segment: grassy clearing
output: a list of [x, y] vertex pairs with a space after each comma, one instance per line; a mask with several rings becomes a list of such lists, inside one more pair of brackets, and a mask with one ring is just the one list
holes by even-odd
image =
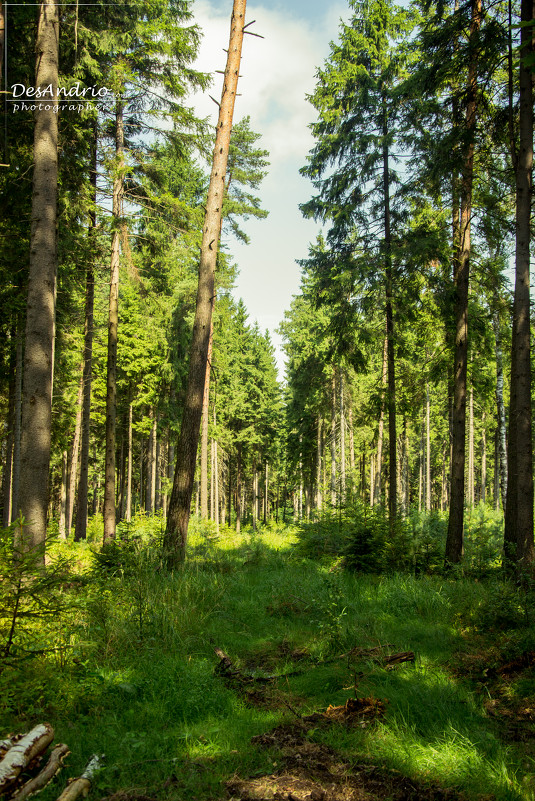
[[[269, 773], [280, 758], [276, 751], [261, 751], [249, 739], [285, 721], [304, 715], [345, 702], [350, 696], [374, 696], [388, 702], [385, 717], [365, 728], [311, 727], [310, 738], [334, 747], [348, 759], [386, 765], [412, 777], [463, 790], [468, 796], [491, 795], [501, 799], [531, 798], [529, 768], [521, 747], [507, 745], [500, 733], [500, 721], [486, 713], [484, 702], [492, 687], [483, 693], [476, 672], [462, 668], [470, 654], [474, 665], [485, 647], [482, 631], [504, 638], [512, 655], [535, 645], [527, 601], [499, 583], [421, 575], [364, 575], [344, 571], [336, 557], [311, 559], [303, 555], [301, 531], [273, 527], [239, 536], [228, 530], [219, 537], [198, 528], [191, 535], [189, 559], [183, 570], [169, 577], [161, 568], [157, 540], [158, 521], [142, 519], [130, 530], [130, 545], [113, 548], [96, 562], [89, 545], [57, 544], [54, 550], [73, 557], [85, 581], [60, 588], [69, 608], [45, 629], [35, 623], [32, 636], [53, 642], [56, 651], [6, 663], [0, 675], [0, 733], [25, 728], [46, 719], [56, 728], [56, 738], [70, 744], [69, 775], [77, 775], [93, 752], [106, 753], [106, 765], [93, 790], [94, 798], [135, 787], [159, 799], [223, 798], [222, 781], [237, 773], [244, 777]], [[245, 673], [278, 676], [268, 702], [255, 707], [214, 673], [216, 646], [222, 648]], [[355, 647], [368, 648], [386, 644], [394, 651], [414, 650], [417, 660], [389, 671], [369, 659], [336, 658]], [[524, 675], [508, 684], [510, 692], [533, 698], [533, 681]], [[510, 631], [504, 630], [499, 597], [505, 597]], [[54, 789], [43, 799], [57, 797]]]

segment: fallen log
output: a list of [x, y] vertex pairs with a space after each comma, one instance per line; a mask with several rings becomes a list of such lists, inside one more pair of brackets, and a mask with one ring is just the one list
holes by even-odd
[[21, 737], [13, 736], [8, 736], [8, 737], [0, 741], [0, 761], [4, 757], [7, 752], [17, 741]]
[[381, 660], [383, 664], [387, 670], [391, 669], [397, 665], [406, 662], [415, 662], [415, 653], [411, 651], [406, 652], [401, 652], [393, 654], [387, 657], [385, 657]]
[[63, 766], [63, 759], [71, 752], [66, 744], [58, 744], [53, 749], [51, 753], [47, 764], [39, 774], [25, 783], [22, 788], [10, 797], [10, 801], [25, 801], [32, 795], [45, 788], [54, 778]]
[[15, 782], [20, 774], [29, 764], [36, 757], [43, 753], [54, 738], [54, 729], [48, 724], [39, 724], [10, 747], [0, 763], [0, 795], [5, 793], [10, 786]]
[[96, 754], [91, 757], [91, 758], [86, 768], [80, 777], [73, 779], [64, 790], [56, 801], [75, 801], [79, 796], [86, 797], [88, 794], [94, 777], [97, 772], [102, 769], [102, 757]]

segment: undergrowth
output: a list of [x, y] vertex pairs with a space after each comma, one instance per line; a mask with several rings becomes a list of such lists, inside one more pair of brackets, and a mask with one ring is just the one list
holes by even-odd
[[[312, 728], [308, 736], [327, 743], [351, 760], [383, 764], [414, 778], [460, 789], [472, 797], [483, 794], [505, 800], [529, 797], [529, 768], [519, 751], [505, 744], [495, 721], [486, 714], [483, 695], [453, 667], [463, 653], [480, 652], [482, 636], [506, 637], [510, 655], [535, 646], [531, 628], [533, 599], [497, 579], [447, 578], [415, 571], [414, 547], [407, 558], [412, 569], [404, 573], [382, 573], [385, 563], [401, 557], [377, 521], [370, 530], [385, 545], [373, 565], [365, 536], [351, 552], [332, 519], [308, 530], [267, 526], [254, 533], [192, 525], [187, 562], [179, 572], [166, 574], [160, 559], [161, 520], [140, 517], [103, 550], [94, 543], [53, 543], [50, 558], [70, 557], [74, 575], [60, 587], [63, 602], [54, 619], [60, 650], [37, 649], [21, 661], [4, 662], [0, 678], [0, 733], [23, 729], [47, 719], [71, 749], [68, 774], [77, 776], [93, 752], [106, 753], [106, 763], [91, 793], [95, 799], [122, 789], [137, 788], [157, 799], [224, 798], [222, 782], [236, 772], [243, 776], [272, 772], [279, 756], [252, 746], [250, 739], [282, 722], [345, 702], [350, 696], [373, 696], [386, 701], [386, 716], [366, 728]], [[276, 677], [270, 702], [252, 706], [238, 689], [228, 686], [216, 672], [215, 646], [226, 652], [240, 671], [252, 676]], [[415, 662], [387, 670], [365, 654], [357, 661], [346, 655], [354, 648], [369, 649], [381, 645], [391, 651], [415, 651]], [[439, 519], [412, 521], [398, 536], [413, 541], [441, 524]], [[431, 564], [432, 545], [418, 553], [428, 568]], [[42, 795], [44, 801], [57, 797], [57, 786]], [[38, 641], [41, 623], [36, 621], [33, 634]]]

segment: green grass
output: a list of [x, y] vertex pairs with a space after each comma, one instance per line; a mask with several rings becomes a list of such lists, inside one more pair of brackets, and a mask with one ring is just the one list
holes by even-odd
[[[358, 574], [344, 571], [335, 556], [315, 560], [304, 557], [297, 529], [268, 527], [255, 534], [225, 531], [219, 536], [193, 525], [186, 566], [174, 575], [167, 575], [160, 564], [157, 538], [161, 522], [142, 519], [127, 532], [135, 544], [97, 567], [88, 545], [56, 544], [53, 549], [73, 558], [86, 577], [84, 585], [63, 590], [70, 606], [48, 633], [57, 650], [6, 666], [0, 675], [0, 735], [47, 720], [56, 728], [56, 739], [69, 743], [72, 753], [64, 777], [80, 773], [92, 752], [106, 753], [106, 764], [91, 793], [95, 799], [122, 789], [139, 788], [159, 799], [206, 799], [225, 796], [221, 783], [235, 773], [254, 776], [272, 770], [277, 757], [250, 744], [250, 738], [292, 718], [284, 700], [303, 715], [345, 702], [353, 694], [375, 696], [388, 702], [384, 719], [364, 729], [316, 728], [311, 736], [339, 750], [350, 760], [368, 759], [414, 777], [461, 789], [470, 796], [494, 794], [498, 800], [530, 798], [520, 752], [506, 746], [495, 721], [485, 714], [482, 695], [453, 669], [459, 654], [476, 647], [474, 637], [493, 624], [491, 611], [500, 585], [434, 576]], [[251, 707], [215, 673], [214, 646], [222, 648], [246, 672], [281, 674], [275, 701], [269, 707]], [[356, 646], [367, 648], [382, 644], [416, 653], [416, 662], [388, 671], [367, 659], [356, 664], [335, 657]], [[520, 648], [530, 636], [528, 626], [523, 629], [522, 604], [515, 595], [517, 616], [513, 621]], [[57, 797], [57, 786], [42, 795], [43, 801]], [[524, 690], [533, 693], [533, 685], [524, 677]]]

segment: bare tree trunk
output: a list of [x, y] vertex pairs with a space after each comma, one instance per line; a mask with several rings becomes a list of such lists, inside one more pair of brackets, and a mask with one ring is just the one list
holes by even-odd
[[256, 468], [256, 457], [253, 462], [252, 475], [252, 496], [251, 500], [252, 522], [253, 531], [255, 531], [257, 526], [258, 512], [258, 472]]
[[375, 500], [374, 496], [375, 482], [375, 459], [373, 451], [370, 455], [370, 506], [374, 507]]
[[61, 539], [66, 539], [67, 535], [66, 530], [67, 492], [67, 477], [68, 455], [65, 449], [62, 456], [62, 471], [61, 482], [60, 501], [59, 534]]
[[150, 495], [150, 513], [154, 514], [156, 510], [157, 472], [157, 417], [153, 409], [153, 421], [150, 444], [151, 450], [151, 457], [150, 461], [151, 467], [151, 475], [150, 486], [151, 490]]
[[84, 379], [83, 362], [80, 368], [81, 372], [77, 398], [75, 423], [75, 427], [72, 447], [70, 456], [67, 487], [66, 527], [66, 536], [69, 537], [71, 530], [77, 482], [79, 448], [81, 432], [82, 418], [82, 408], [84, 384]]
[[240, 533], [241, 528], [242, 506], [242, 470], [241, 447], [239, 444], [237, 453], [236, 474], [236, 485], [235, 489], [236, 497], [235, 501], [236, 523], [236, 532]]
[[487, 472], [486, 443], [486, 423], [485, 414], [483, 411], [482, 420], [482, 437], [481, 446], [482, 450], [481, 463], [481, 488], [480, 499], [482, 503], [486, 503], [486, 494]]
[[22, 398], [23, 362], [23, 337], [22, 326], [19, 320], [17, 331], [16, 370], [16, 382], [15, 395], [13, 447], [12, 472], [11, 523], [19, 516], [20, 508], [19, 499], [20, 477], [21, 449]]
[[426, 492], [425, 507], [428, 512], [431, 511], [431, 455], [430, 432], [430, 400], [429, 385], [426, 381]]
[[202, 519], [208, 519], [208, 422], [209, 408], [210, 378], [212, 355], [213, 331], [213, 316], [214, 298], [212, 298], [212, 311], [210, 321], [210, 333], [209, 337], [204, 390], [203, 397], [202, 418], [201, 441], [201, 497], [200, 506]]
[[[375, 477], [374, 503], [381, 503], [382, 497], [382, 456], [384, 432], [384, 394], [381, 401], [381, 409], [378, 427], [377, 454]], [[383, 350], [383, 356], [381, 386], [383, 392], [387, 382], [388, 339], [385, 335]]]
[[10, 335], [9, 381], [8, 388], [8, 406], [6, 447], [3, 474], [3, 525], [8, 526], [12, 519], [12, 489], [13, 467], [14, 439], [15, 417], [16, 373], [16, 362], [17, 338], [16, 327], [12, 324]]
[[515, 160], [516, 196], [516, 238], [515, 283], [513, 315], [509, 425], [508, 480], [504, 539], [506, 568], [532, 571], [535, 558], [533, 508], [534, 502], [531, 406], [530, 327], [530, 243], [533, 149], [533, 75], [528, 58], [532, 57], [534, 49], [534, 0], [521, 0], [521, 52], [519, 74], [519, 145]]
[[126, 521], [131, 523], [132, 515], [132, 480], [133, 458], [132, 446], [133, 422], [133, 407], [131, 402], [129, 403], [128, 422], [128, 432], [127, 475], [126, 498]]
[[330, 485], [331, 493], [331, 504], [333, 508], [336, 504], [336, 492], [337, 488], [336, 471], [337, 466], [336, 463], [336, 392], [335, 371], [333, 367], [331, 383], [331, 428], [330, 439], [331, 471]]
[[469, 395], [469, 436], [468, 459], [468, 498], [467, 498], [469, 507], [473, 507], [475, 502], [475, 476], [474, 453], [474, 414], [473, 391], [473, 387], [471, 385]]
[[495, 339], [496, 363], [496, 389], [495, 389], [497, 413], [497, 430], [496, 435], [497, 453], [496, 474], [498, 481], [499, 492], [495, 494], [495, 498], [498, 502], [497, 508], [499, 508], [499, 496], [501, 492], [502, 508], [505, 510], [507, 491], [507, 455], [506, 432], [506, 420], [504, 399], [503, 354], [501, 341], [499, 317], [496, 313], [493, 318], [493, 324]]
[[344, 382], [342, 370], [340, 368], [339, 381], [340, 394], [339, 401], [340, 437], [340, 502], [341, 504], [345, 503], [346, 485], [346, 465], [345, 432], [344, 387]]
[[472, 197], [474, 148], [477, 105], [477, 58], [476, 43], [481, 23], [481, 0], [472, 0], [470, 33], [471, 53], [469, 67], [465, 127], [467, 142], [464, 158], [461, 193], [460, 250], [459, 259], [454, 261], [454, 281], [456, 293], [455, 330], [453, 430], [450, 508], [445, 554], [445, 565], [460, 563], [464, 552], [464, 504], [466, 421], [466, 396], [468, 349], [468, 300], [470, 265]]
[[211, 177], [209, 187], [203, 231], [196, 310], [190, 355], [187, 387], [181, 428], [177, 463], [164, 540], [164, 548], [167, 564], [170, 569], [176, 568], [185, 558], [189, 517], [207, 366], [213, 301], [215, 290], [214, 281], [229, 147], [235, 98], [238, 80], [245, 21], [246, 0], [234, 0], [227, 62], [221, 99]]
[[108, 329], [107, 385], [106, 406], [106, 434], [104, 500], [103, 516], [104, 520], [104, 541], [115, 538], [116, 524], [115, 489], [116, 408], [117, 347], [118, 325], [118, 299], [121, 225], [120, 218], [122, 213], [123, 191], [124, 140], [123, 105], [122, 100], [116, 99], [116, 164], [113, 185], [113, 215], [114, 225], [111, 254]]
[[[215, 514], [214, 518], [216, 527], [216, 532], [219, 533], [219, 504], [220, 500], [219, 485], [219, 470], [218, 447], [217, 440], [214, 439], [214, 510]], [[223, 526], [225, 522], [224, 517], [224, 502], [223, 505]], [[214, 410], [214, 418], [215, 416], [215, 408]]]
[[269, 465], [267, 459], [265, 463], [264, 486], [264, 493], [263, 516], [263, 520], [265, 526], [267, 523], [268, 517], [270, 517], [269, 502]]
[[[89, 471], [90, 429], [91, 401], [92, 367], [93, 326], [94, 308], [94, 271], [92, 262], [89, 258], [86, 269], [86, 283], [85, 306], [83, 371], [83, 398], [80, 470], [75, 528], [75, 541], [85, 540], [87, 535]], [[93, 135], [92, 170], [90, 178], [92, 190], [92, 197], [93, 207], [90, 214], [90, 224], [89, 237], [93, 240], [96, 236], [96, 199], [97, 177], [97, 128], [96, 123]]]
[[387, 380], [388, 390], [387, 397], [389, 440], [389, 490], [388, 499], [389, 527], [393, 529], [397, 515], [397, 454], [396, 409], [395, 364], [393, 295], [393, 280], [391, 242], [390, 194], [388, 131], [388, 119], [386, 101], [383, 95], [383, 183], [384, 205], [384, 238], [385, 260], [385, 299], [387, 346]]
[[350, 469], [352, 473], [355, 468], [355, 453], [354, 442], [353, 419], [352, 405], [350, 402], [348, 413], [349, 435], [350, 461]]
[[323, 422], [322, 417], [318, 414], [317, 423], [316, 461], [316, 507], [318, 511], [321, 511], [322, 505], [322, 431], [322, 426]]
[[25, 521], [24, 528], [18, 531], [18, 539], [26, 550], [45, 542], [51, 438], [51, 420], [55, 330], [56, 274], [57, 143], [58, 114], [53, 112], [57, 101], [59, 22], [59, 5], [52, 0], [42, 0], [40, 7], [36, 47], [37, 59], [35, 86], [43, 92], [51, 85], [53, 97], [45, 103], [39, 103], [35, 113], [33, 170], [32, 213], [23, 387], [20, 489], [20, 509]]

